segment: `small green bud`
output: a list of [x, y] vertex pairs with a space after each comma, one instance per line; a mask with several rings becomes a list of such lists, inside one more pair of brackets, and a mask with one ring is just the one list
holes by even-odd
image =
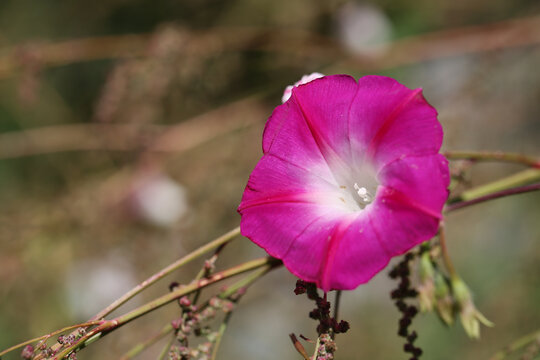
[[485, 316], [478, 311], [474, 305], [470, 291], [466, 284], [458, 277], [454, 277], [451, 281], [452, 290], [460, 313], [460, 319], [463, 327], [468, 336], [476, 339], [480, 338], [480, 323], [491, 328], [494, 324], [488, 320]]
[[454, 302], [447, 281], [444, 276], [440, 272], [436, 272], [434, 278], [435, 291], [436, 307], [437, 313], [442, 321], [447, 325], [453, 324], [454, 318]]
[[420, 310], [423, 312], [432, 311], [434, 306], [435, 298], [435, 293], [434, 274], [436, 270], [434, 269], [429, 252], [425, 251], [421, 256], [419, 264], [419, 271], [420, 283], [418, 287], [417, 287]]
[[423, 252], [420, 258], [419, 269], [420, 280], [423, 282], [429, 279], [433, 279], [435, 271], [431, 258], [430, 254], [428, 251], [424, 251], [426, 252]]
[[219, 335], [219, 333], [217, 332], [210, 332], [207, 336], [207, 340], [211, 342], [215, 342], [217, 339]]

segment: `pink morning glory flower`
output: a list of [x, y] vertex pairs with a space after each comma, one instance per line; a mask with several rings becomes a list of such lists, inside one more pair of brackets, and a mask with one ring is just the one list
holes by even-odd
[[412, 90], [390, 78], [381, 76], [366, 76], [357, 80], [345, 74], [323, 77], [293, 88], [291, 98], [276, 108], [266, 124], [263, 137], [263, 156], [251, 174], [238, 210], [241, 215], [241, 232], [273, 256], [280, 259], [291, 272], [303, 280], [316, 283], [324, 291], [335, 289], [353, 289], [369, 280], [387, 265], [390, 259], [433, 237], [437, 232], [443, 206], [448, 196], [449, 173], [447, 160], [439, 154], [443, 133], [436, 111], [424, 98], [420, 89]]

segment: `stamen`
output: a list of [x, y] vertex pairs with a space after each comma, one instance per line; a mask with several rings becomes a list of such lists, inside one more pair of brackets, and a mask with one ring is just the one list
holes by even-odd
[[354, 188], [361, 199], [364, 203], [369, 203], [374, 199], [365, 187], [360, 187], [356, 182], [354, 185]]

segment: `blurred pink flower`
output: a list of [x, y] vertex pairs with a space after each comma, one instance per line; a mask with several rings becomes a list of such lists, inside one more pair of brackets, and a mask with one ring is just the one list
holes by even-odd
[[392, 257], [403, 253], [436, 234], [443, 206], [448, 196], [449, 173], [447, 160], [439, 154], [443, 133], [436, 110], [425, 101], [420, 89], [412, 90], [387, 77], [366, 76], [356, 81], [347, 75], [335, 75], [321, 78], [293, 88], [291, 99], [276, 108], [266, 124], [263, 137], [263, 156], [250, 176], [239, 209], [242, 234], [266, 250], [269, 254], [282, 260], [291, 272], [305, 281], [314, 282], [325, 291], [336, 289], [352, 289], [368, 281], [388, 264]]

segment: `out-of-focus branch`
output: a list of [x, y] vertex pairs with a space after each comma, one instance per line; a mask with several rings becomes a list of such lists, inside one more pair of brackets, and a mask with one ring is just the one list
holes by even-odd
[[110, 151], [131, 151], [145, 146], [145, 141], [141, 133], [144, 132], [146, 136], [165, 132], [168, 127], [158, 126], [146, 126], [142, 132], [138, 125], [97, 124], [69, 124], [43, 127], [18, 131], [0, 133], [0, 158], [5, 159], [52, 153], [75, 151], [93, 151], [97, 150]]
[[[214, 138], [255, 124], [260, 121], [262, 123], [266, 116], [266, 108], [262, 105], [260, 101], [264, 94], [259, 93], [225, 105], [190, 119], [172, 127], [165, 131], [159, 136], [153, 139], [152, 143], [147, 148], [147, 154], [158, 153], [177, 153], [189, 150]], [[259, 116], [254, 116], [254, 113], [258, 114]]]
[[345, 65], [362, 68], [366, 70], [374, 70], [390, 68], [455, 56], [480, 53], [531, 46], [536, 46], [540, 44], [540, 16], [532, 16], [483, 25], [471, 26], [419, 35], [399, 40], [391, 44], [380, 56], [364, 57], [360, 56], [345, 61]]
[[504, 349], [499, 351], [490, 358], [490, 360], [502, 360], [512, 353], [523, 348], [524, 347], [536, 340], [540, 343], [540, 330], [537, 330], [532, 333], [526, 335], [518, 339], [509, 345]]
[[498, 151], [492, 152], [482, 151], [478, 152], [472, 151], [447, 151], [443, 153], [445, 157], [451, 160], [460, 160], [483, 161], [490, 161], [505, 162], [516, 163], [538, 168], [540, 168], [540, 159], [533, 157], [517, 153], [507, 153]]
[[55, 67], [73, 63], [103, 59], [114, 58], [124, 58], [142, 55], [151, 36], [147, 34], [135, 35], [131, 34], [129, 35], [110, 36], [94, 37], [77, 39], [54, 43], [40, 43], [17, 46], [11, 48], [0, 50], [0, 79], [7, 77], [16, 73], [25, 65], [25, 58], [30, 57], [39, 62], [42, 67]]
[[146, 125], [142, 127], [136, 124], [132, 125], [100, 124], [75, 124], [51, 126], [10, 132], [0, 133], [0, 159], [16, 158], [35, 155], [74, 151], [131, 151], [143, 149], [150, 153], [166, 153], [187, 151], [220, 135], [255, 124], [259, 119], [249, 115], [251, 110], [260, 108], [259, 96], [252, 96], [231, 103], [172, 126]]
[[[54, 43], [30, 43], [0, 50], [0, 79], [14, 75], [23, 70], [28, 63], [38, 64], [41, 69], [61, 66], [74, 63], [106, 59], [118, 59], [151, 55], [149, 48], [154, 38], [153, 34], [133, 34], [126, 35], [95, 37], [76, 39]], [[256, 28], [244, 27], [240, 28], [228, 27], [226, 28], [216, 28], [201, 32], [189, 32], [188, 40], [184, 45], [183, 51], [187, 54], [201, 56], [206, 56], [224, 51], [260, 48], [278, 38], [283, 38], [284, 31], [271, 28]], [[300, 44], [309, 43], [306, 38], [322, 43], [319, 36], [300, 30], [287, 30], [287, 44], [293, 45], [284, 49], [297, 49]]]
[[[209, 112], [173, 127], [149, 126], [142, 129], [134, 125], [99, 125], [91, 124], [61, 125], [0, 134], [0, 159], [67, 151], [109, 150], [126, 151], [141, 149], [151, 143], [150, 150], [156, 152], [170, 152], [187, 150], [216, 136], [253, 123], [255, 117], [241, 116], [244, 106], [254, 105], [254, 98], [250, 97]], [[355, 67], [374, 70], [455, 55], [540, 44], [540, 32], [534, 30], [540, 28], [540, 16], [510, 20], [498, 23], [450, 30], [413, 37], [395, 42], [382, 55], [357, 56], [348, 60]], [[302, 56], [333, 57], [334, 61], [346, 56], [330, 39], [321, 39], [313, 34], [298, 32], [293, 36], [289, 36], [285, 42], [276, 40], [279, 31], [270, 29], [249, 29], [215, 29], [204, 33], [192, 35], [193, 39], [187, 42], [186, 51], [193, 54], [206, 54], [230, 49], [255, 48], [266, 49], [270, 51], [293, 51]], [[142, 55], [151, 35], [126, 35], [81, 39], [52, 44], [34, 45], [33, 50], [37, 55], [41, 67], [65, 65], [69, 63], [99, 59]], [[0, 78], [15, 72], [19, 65], [17, 60], [18, 49], [0, 50]], [[164, 135], [153, 142], [152, 135]]]
[[[397, 41], [387, 46], [385, 51], [349, 57], [333, 40], [303, 31], [294, 31], [288, 28], [286, 32], [273, 28], [217, 28], [204, 32], [192, 33], [185, 49], [186, 54], [207, 55], [226, 50], [258, 49], [264, 51], [292, 53], [309, 58], [316, 56], [325, 60], [340, 61], [347, 56], [344, 64], [371, 70], [381, 69], [464, 54], [477, 53], [536, 45], [540, 44], [540, 16], [534, 16], [509, 20], [485, 25], [465, 27], [416, 36]], [[55, 43], [46, 43], [21, 46], [0, 50], [0, 79], [10, 76], [23, 69], [27, 58], [39, 63], [40, 68], [55, 67], [77, 62], [143, 56], [152, 38], [149, 34], [108, 36], [78, 39]]]

